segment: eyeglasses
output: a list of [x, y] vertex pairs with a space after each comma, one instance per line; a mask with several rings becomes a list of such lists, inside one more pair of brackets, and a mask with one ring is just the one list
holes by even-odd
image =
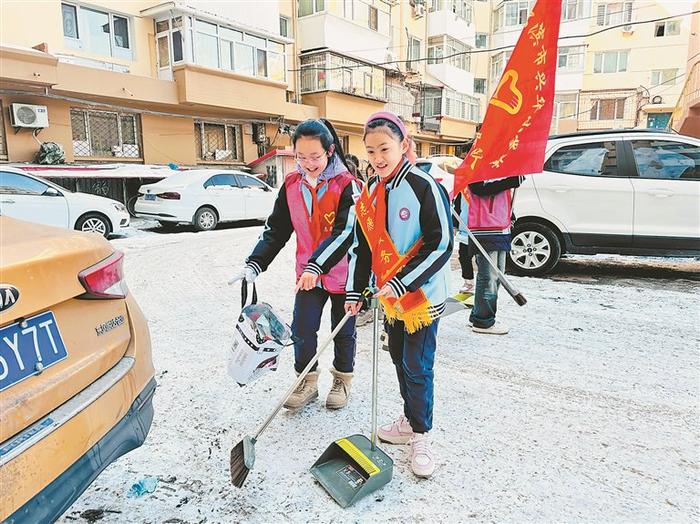
[[316, 155], [308, 157], [302, 157], [298, 155], [295, 155], [295, 160], [298, 162], [310, 162], [317, 163], [321, 161], [326, 155], [322, 154], [318, 155]]

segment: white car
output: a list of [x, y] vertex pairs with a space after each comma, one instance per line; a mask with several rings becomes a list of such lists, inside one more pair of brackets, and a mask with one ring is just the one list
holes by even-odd
[[513, 239], [508, 263], [516, 273], [536, 275], [545, 273], [554, 267], [562, 254], [591, 254], [606, 253], [630, 255], [677, 256], [700, 256], [700, 139], [657, 130], [618, 130], [577, 133], [550, 137], [547, 147], [543, 172], [526, 176], [523, 185], [515, 191], [513, 211], [516, 218], [513, 230]]
[[158, 220], [164, 226], [173, 226], [179, 223], [191, 223], [198, 231], [213, 230], [219, 222], [246, 220], [264, 220], [272, 211], [276, 194], [270, 186], [255, 177], [239, 171], [229, 170], [200, 169], [179, 171], [156, 183], [141, 186], [134, 208], [136, 216]]
[[129, 225], [130, 218], [126, 207], [118, 201], [95, 195], [70, 191], [53, 183], [29, 174], [18, 168], [0, 167], [0, 215], [7, 216], [23, 220], [47, 225], [97, 233], [107, 237], [112, 233], [119, 233], [121, 229]]

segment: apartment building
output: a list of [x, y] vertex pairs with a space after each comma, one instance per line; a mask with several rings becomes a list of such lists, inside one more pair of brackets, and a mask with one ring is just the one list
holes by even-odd
[[[534, 0], [287, 0], [219, 2], [198, 0], [166, 1], [49, 0], [38, 2], [3, 0], [0, 11], [0, 160], [31, 161], [41, 141], [54, 141], [64, 146], [67, 162], [124, 162], [191, 165], [244, 165], [273, 149], [288, 147], [294, 125], [305, 118], [323, 116], [336, 123], [347, 150], [363, 158], [362, 127], [367, 114], [387, 107], [403, 117], [418, 145], [418, 155], [466, 153], [533, 4]], [[686, 75], [690, 54], [692, 0], [563, 0], [553, 132], [639, 126], [666, 127], [690, 75]], [[49, 126], [34, 129], [18, 125], [21, 113], [33, 112], [31, 105], [46, 107]]]
[[[639, 0], [563, 0], [557, 63], [556, 93], [551, 132], [560, 133], [582, 130], [641, 127], [666, 128], [680, 95], [685, 78], [689, 45], [692, 39], [690, 29], [693, 0], [676, 0], [672, 2]], [[506, 62], [527, 18], [529, 10], [534, 2], [526, 0], [491, 2], [492, 29], [491, 48], [509, 47], [493, 52], [490, 57], [489, 92], [494, 90]]]

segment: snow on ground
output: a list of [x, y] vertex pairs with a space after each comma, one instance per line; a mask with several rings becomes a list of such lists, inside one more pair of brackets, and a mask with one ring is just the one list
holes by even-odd
[[[394, 478], [388, 486], [350, 508], [342, 510], [311, 477], [308, 469], [334, 439], [356, 433], [370, 434], [371, 326], [360, 327], [355, 379], [349, 408], [331, 413], [319, 401], [297, 414], [282, 411], [256, 445], [257, 461], [241, 491], [229, 485], [229, 450], [246, 434], [252, 434], [293, 380], [291, 351], [286, 354], [280, 370], [243, 389], [225, 375], [225, 357], [240, 304], [239, 290], [225, 283], [241, 266], [261, 230], [260, 226], [203, 233], [138, 234], [113, 241], [125, 253], [128, 284], [149, 320], [159, 387], [154, 400], [156, 416], [146, 444], [110, 465], [68, 512], [61, 522], [77, 521], [87, 509], [109, 510], [101, 522], [454, 522], [458, 521], [573, 522], [697, 522], [700, 517], [699, 388], [699, 279], [691, 278], [676, 286], [654, 285], [653, 292], [631, 272], [625, 285], [616, 285], [613, 279], [564, 280], [512, 278], [529, 300], [520, 308], [504, 293], [499, 300], [499, 317], [512, 327], [508, 337], [475, 335], [466, 327], [466, 315], [456, 314], [441, 321], [436, 363], [434, 437], [439, 466], [432, 480], [416, 480], [401, 446], [381, 445], [395, 460]], [[269, 301], [291, 321], [293, 270], [293, 250], [290, 244], [258, 282], [261, 300]], [[380, 355], [380, 422], [400, 414], [401, 403], [394, 371], [387, 352]], [[125, 497], [131, 484], [149, 475], [161, 478], [156, 492], [135, 500]], [[320, 383], [321, 399], [330, 387], [331, 375], [324, 370]], [[329, 368], [332, 354], [322, 356], [322, 368]], [[330, 331], [326, 317], [320, 339]], [[460, 276], [453, 270], [455, 289]]]

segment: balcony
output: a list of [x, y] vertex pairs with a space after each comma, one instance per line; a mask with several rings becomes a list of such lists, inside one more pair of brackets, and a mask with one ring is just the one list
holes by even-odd
[[53, 55], [33, 49], [2, 45], [0, 49], [0, 67], [2, 84], [14, 83], [42, 87], [49, 87], [58, 83], [57, 74], [58, 59]]
[[326, 91], [335, 91], [379, 101], [386, 102], [386, 72], [383, 68], [334, 53], [325, 51], [300, 56], [301, 72], [301, 93], [310, 93]]
[[373, 6], [362, 0], [340, 0], [334, 1], [306, 0], [299, 3], [298, 36], [299, 49], [303, 50], [326, 48], [372, 62], [384, 62], [386, 58], [386, 49], [391, 43], [391, 19], [389, 6], [381, 2]]
[[214, 107], [225, 108], [233, 113], [240, 113], [240, 117], [283, 115], [289, 120], [296, 121], [317, 117], [317, 113], [313, 107], [286, 102], [286, 83], [251, 77], [232, 72], [190, 64], [184, 64], [173, 67], [173, 73], [180, 104], [200, 105]]
[[468, 44], [474, 48], [475, 30], [475, 26], [473, 22], [473, 9], [471, 1], [467, 2], [456, 0], [436, 0], [430, 3], [430, 11], [428, 14], [427, 36], [430, 37], [442, 35], [447, 35]]

